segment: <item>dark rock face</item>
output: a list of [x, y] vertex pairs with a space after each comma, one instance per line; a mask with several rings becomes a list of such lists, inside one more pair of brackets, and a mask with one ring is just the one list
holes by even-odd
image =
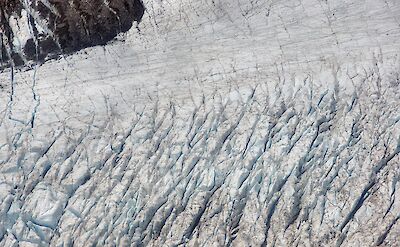
[[[132, 26], [134, 21], [140, 22], [144, 12], [144, 7], [141, 0], [52, 0], [45, 1], [37, 0], [31, 1], [29, 6], [23, 4], [17, 0], [1, 0], [0, 5], [1, 53], [2, 51], [1, 61], [2, 65], [22, 65], [29, 61], [42, 61], [47, 58], [63, 53], [70, 53], [86, 47], [104, 44], [111, 40], [120, 33], [128, 31]], [[12, 41], [15, 35], [10, 24], [10, 17], [21, 18], [21, 10], [26, 10], [27, 19], [32, 33], [33, 38], [28, 39], [20, 50], [17, 52]]]
[[13, 34], [12, 30], [9, 24], [9, 20], [10, 16], [14, 13], [20, 13], [22, 8], [21, 3], [17, 0], [5, 0], [0, 2], [0, 35], [1, 57], [0, 55], [1, 64], [10, 60], [14, 61], [17, 63], [19, 63], [21, 59], [19, 58], [17, 54], [10, 52], [13, 48], [12, 44]]

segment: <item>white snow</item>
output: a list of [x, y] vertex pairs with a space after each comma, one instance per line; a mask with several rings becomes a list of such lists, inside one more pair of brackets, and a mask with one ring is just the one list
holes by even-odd
[[247, 1], [209, 0], [152, 1], [144, 1], [147, 10], [139, 29], [133, 28], [119, 40], [102, 47], [94, 47], [44, 64], [28, 71], [15, 71], [13, 82], [7, 69], [0, 74], [0, 161], [0, 246], [26, 245], [63, 246], [125, 246], [150, 245], [258, 246], [263, 244], [281, 246], [361, 246], [379, 244], [396, 247], [400, 230], [399, 181], [400, 123], [399, 74], [400, 2], [393, 0], [379, 1], [331, 0]]

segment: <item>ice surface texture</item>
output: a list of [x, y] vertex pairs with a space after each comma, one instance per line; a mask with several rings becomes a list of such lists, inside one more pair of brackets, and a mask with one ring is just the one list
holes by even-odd
[[133, 28], [116, 42], [47, 62], [30, 70], [4, 69], [0, 75], [0, 224], [0, 246], [301, 246], [398, 246], [400, 227], [400, 80], [399, 71], [400, 1], [305, 0], [273, 1], [183, 0], [179, 1], [144, 1], [146, 11], [138, 29]]

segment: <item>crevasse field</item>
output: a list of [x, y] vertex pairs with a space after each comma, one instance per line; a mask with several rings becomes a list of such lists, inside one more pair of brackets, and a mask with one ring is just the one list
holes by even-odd
[[400, 246], [400, 1], [391, 0], [145, 0], [146, 12], [140, 24], [107, 45], [89, 48], [57, 60], [51, 60], [30, 70], [2, 69], [0, 76], [0, 246]]

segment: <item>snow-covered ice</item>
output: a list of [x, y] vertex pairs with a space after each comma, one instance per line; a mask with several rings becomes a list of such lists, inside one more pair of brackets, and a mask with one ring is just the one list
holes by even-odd
[[141, 23], [106, 46], [93, 47], [56, 60], [51, 60], [30, 70], [5, 68], [0, 75], [0, 246], [271, 246], [398, 246], [400, 242], [400, 60], [400, 2], [396, 0], [237, 0], [172, 0], [168, 1], [146, 0], [146, 11]]

